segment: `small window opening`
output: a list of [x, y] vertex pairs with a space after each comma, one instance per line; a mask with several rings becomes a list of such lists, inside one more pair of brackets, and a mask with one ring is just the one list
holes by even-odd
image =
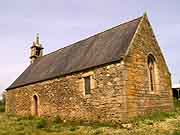
[[35, 94], [33, 97], [34, 101], [34, 115], [38, 115], [38, 98]]
[[84, 84], [85, 88], [85, 95], [90, 94], [91, 94], [91, 83], [90, 76], [86, 76], [88, 77], [84, 77], [84, 80], [85, 84], [84, 82], [85, 86]]
[[148, 66], [149, 76], [150, 90], [153, 91], [155, 90], [155, 60], [154, 56], [150, 54], [148, 57]]
[[36, 50], [36, 55], [39, 56], [40, 54], [40, 50]]

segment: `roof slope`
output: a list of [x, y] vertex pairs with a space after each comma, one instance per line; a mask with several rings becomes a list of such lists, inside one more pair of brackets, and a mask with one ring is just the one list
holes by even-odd
[[39, 58], [24, 71], [14, 82], [7, 90], [33, 83], [54, 78], [58, 76], [64, 75], [70, 73], [83, 70], [88, 68], [93, 67], [104, 64], [119, 60], [120, 60], [120, 57], [124, 55], [131, 41], [139, 23], [141, 19], [141, 17], [125, 23], [93, 36], [84, 40], [78, 42], [66, 47], [58, 50], [47, 55], [43, 56]]

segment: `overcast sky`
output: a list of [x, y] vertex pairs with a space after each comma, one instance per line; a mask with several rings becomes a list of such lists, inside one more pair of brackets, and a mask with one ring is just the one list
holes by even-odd
[[150, 21], [152, 25], [157, 39], [168, 64], [170, 71], [172, 75], [173, 83], [179, 82], [180, 78], [180, 57], [179, 59], [180, 51], [180, 0], [158, 0], [154, 1], [150, 0], [0, 0], [0, 56], [1, 60], [0, 65], [0, 91], [8, 87], [24, 70], [30, 64], [29, 55], [30, 47], [34, 39], [37, 32], [40, 33], [40, 38], [44, 48], [45, 48], [45, 54], [53, 51], [90, 36], [126, 21], [142, 16], [144, 12], [147, 12]]

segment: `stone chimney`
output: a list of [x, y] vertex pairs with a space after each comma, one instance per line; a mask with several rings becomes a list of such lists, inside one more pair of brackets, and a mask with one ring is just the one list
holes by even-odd
[[43, 56], [43, 48], [41, 44], [40, 43], [39, 39], [39, 35], [37, 32], [36, 38], [35, 42], [34, 40], [32, 45], [31, 48], [31, 57], [30, 55], [31, 64], [39, 57]]

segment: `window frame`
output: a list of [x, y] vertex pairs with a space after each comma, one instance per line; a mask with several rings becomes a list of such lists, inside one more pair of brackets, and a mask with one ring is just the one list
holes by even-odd
[[84, 91], [85, 95], [90, 95], [91, 93], [91, 76], [90, 75], [88, 76], [83, 77], [84, 81]]
[[[80, 78], [81, 78], [80, 84], [79, 87], [80, 85], [80, 90], [82, 90], [83, 94], [83, 95], [88, 97], [93, 94], [93, 89], [95, 89], [97, 85], [96, 83], [95, 76], [94, 72], [92, 71], [88, 71], [90, 72], [86, 72], [82, 74]], [[86, 94], [85, 89], [85, 79], [84, 78], [89, 76], [90, 78], [90, 94]]]
[[155, 56], [151, 53], [150, 52], [147, 56], [147, 64], [148, 78], [149, 92], [149, 93], [154, 94], [158, 94], [158, 86], [157, 88], [158, 80], [158, 75], [157, 62]]

